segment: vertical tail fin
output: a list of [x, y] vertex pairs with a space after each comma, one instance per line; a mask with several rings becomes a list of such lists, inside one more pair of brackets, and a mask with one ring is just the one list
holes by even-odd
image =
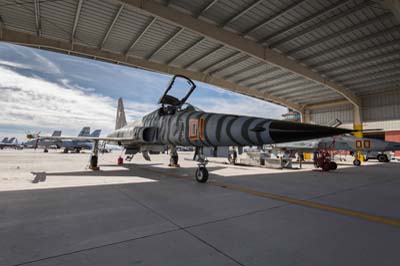
[[13, 138], [9, 139], [7, 143], [11, 143], [10, 144], [14, 142], [16, 138], [15, 137], [11, 137]]
[[52, 136], [57, 137], [61, 136], [62, 131], [60, 130], [55, 130], [52, 134]]
[[90, 127], [83, 127], [80, 132], [78, 136], [89, 136], [90, 134]]
[[122, 98], [119, 98], [118, 101], [118, 106], [117, 110], [116, 119], [115, 129], [119, 129], [127, 125], [125, 113], [124, 109], [123, 102]]
[[8, 139], [8, 137], [6, 137], [0, 142], [3, 143], [7, 143]]
[[99, 137], [101, 133], [101, 129], [97, 129], [91, 133], [90, 136], [93, 137]]

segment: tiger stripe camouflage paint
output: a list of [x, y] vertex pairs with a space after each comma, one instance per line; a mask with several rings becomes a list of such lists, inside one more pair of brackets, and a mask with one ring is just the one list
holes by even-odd
[[[258, 145], [284, 142], [289, 139], [294, 141], [346, 133], [348, 130], [305, 124], [288, 122], [284, 121], [254, 117], [209, 113], [194, 110], [192, 107], [184, 110], [178, 110], [171, 114], [163, 114], [157, 110], [143, 117], [141, 121], [126, 126], [113, 132], [110, 137], [132, 138], [131, 145], [138, 144], [167, 145], [192, 146], [243, 146]], [[145, 129], [154, 129], [155, 133], [150, 140], [148, 136], [146, 136]]]

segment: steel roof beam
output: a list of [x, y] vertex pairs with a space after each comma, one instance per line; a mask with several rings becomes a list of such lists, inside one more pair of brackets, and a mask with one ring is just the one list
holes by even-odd
[[[315, 85], [312, 85], [304, 87], [301, 88], [302, 91], [296, 91], [292, 93], [286, 94], [279, 94], [280, 95], [279, 97], [288, 98], [292, 97], [296, 97], [300, 95], [308, 95], [316, 92], [317, 91], [326, 91], [330, 92], [332, 91], [328, 90], [320, 85], [319, 86], [314, 84]], [[278, 94], [272, 93], [274, 95], [278, 97], [278, 95]], [[318, 96], [317, 94], [316, 96]]]
[[384, 79], [388, 76], [398, 75], [400, 78], [400, 66], [396, 66], [396, 67], [392, 69], [384, 70], [373, 73], [369, 73], [360, 77], [354, 79], [350, 79], [342, 81], [339, 82], [346, 85], [348, 85], [357, 84], [365, 82], [373, 81], [379, 79]]
[[353, 52], [346, 53], [337, 57], [329, 59], [329, 61], [323, 63], [319, 63], [311, 65], [309, 65], [309, 67], [314, 69], [339, 62], [343, 60], [347, 60], [351, 58], [359, 56], [370, 53], [370, 52], [374, 52], [378, 50], [382, 50], [389, 47], [397, 45], [400, 49], [400, 40], [396, 39], [391, 41], [380, 44], [376, 46], [371, 47], [364, 49], [359, 50], [355, 52], [351, 51]]
[[221, 78], [215, 77], [202, 73], [151, 61], [109, 51], [101, 50], [96, 48], [78, 44], [71, 46], [68, 41], [55, 40], [47, 37], [40, 37], [26, 33], [8, 29], [4, 29], [3, 35], [1, 40], [13, 43], [18, 44], [45, 49], [49, 49], [60, 52], [107, 61], [108, 62], [124, 65], [131, 66], [172, 75], [181, 74], [198, 81], [204, 82], [236, 92], [257, 98], [270, 101], [297, 110], [301, 110], [302, 106], [290, 101], [285, 100], [271, 95], [267, 93], [263, 93], [256, 90], [227, 81]]
[[220, 25], [222, 27], [224, 27], [229, 24], [233, 22], [238, 19], [245, 14], [265, 0], [259, 0], [249, 5], [244, 9], [238, 12], [227, 20]]
[[273, 39], [275, 39], [280, 36], [286, 33], [302, 27], [303, 26], [318, 18], [322, 17], [331, 12], [337, 9], [342, 7], [347, 4], [354, 0], [347, 0], [345, 1], [339, 1], [339, 2], [332, 5], [326, 9], [321, 12], [321, 11], [304, 19], [297, 23], [293, 26], [288, 27], [277, 32], [260, 40], [260, 42], [264, 44], [269, 42]]
[[[261, 72], [259, 72], [250, 76], [243, 78], [239, 81], [235, 81], [240, 84], [245, 84], [249, 81], [253, 79], [267, 77], [268, 75], [268, 78], [261, 81], [257, 81], [249, 84], [252, 85], [250, 86], [257, 85], [261, 82], [263, 83], [268, 82], [270, 82], [280, 78], [283, 78], [281, 77], [277, 77], [281, 75], [278, 75], [270, 77], [270, 74], [281, 71], [281, 69], [277, 68], [275, 69], [273, 69], [268, 72], [265, 73], [265, 71]], [[284, 73], [286, 74], [282, 76], [287, 76], [287, 73]], [[278, 78], [275, 78], [276, 77]]]
[[293, 94], [278, 96], [287, 99], [296, 99], [300, 100], [301, 99], [314, 98], [326, 95], [333, 95], [331, 90], [328, 90], [320, 87], [318, 88], [314, 88], [310, 89], [306, 92]]
[[300, 88], [302, 94], [304, 89], [322, 88], [323, 87], [319, 84], [310, 84], [310, 85], [303, 87], [299, 88], [299, 86], [295, 85], [296, 86], [291, 86], [287, 88], [280, 90], [281, 91], [270, 93], [276, 96], [283, 97], [290, 95], [292, 95], [292, 93], [295, 93], [299, 91]]
[[150, 22], [139, 35], [131, 44], [127, 50], [126, 50], [124, 54], [127, 55], [131, 49], [132, 50], [135, 47], [140, 40], [146, 33], [156, 21], [158, 19], [155, 17], [153, 17]]
[[315, 104], [308, 104], [303, 108], [311, 110], [315, 109], [319, 109], [333, 107], [337, 106], [346, 105], [350, 103], [346, 100], [338, 100], [334, 101], [328, 101], [322, 102]]
[[206, 73], [211, 69], [217, 66], [219, 66], [224, 64], [231, 59], [241, 54], [240, 50], [232, 54], [225, 57], [221, 60], [219, 60], [216, 62], [202, 69], [201, 72]]
[[247, 55], [245, 55], [238, 58], [233, 61], [232, 61], [225, 65], [223, 65], [220, 67], [214, 70], [209, 73], [211, 75], [215, 75], [231, 67], [236, 66], [236, 65], [249, 59], [250, 57]]
[[220, 0], [212, 0], [202, 8], [195, 16], [197, 18], [201, 16], [214, 5]]
[[368, 19], [356, 25], [352, 26], [338, 32], [335, 32], [324, 37], [311, 42], [297, 48], [290, 50], [285, 54], [288, 55], [292, 55], [320, 44], [326, 42], [330, 41], [338, 37], [366, 27], [370, 25], [377, 23], [375, 22], [380, 22], [384, 20], [392, 18], [390, 13], [385, 13], [381, 15], [372, 19]]
[[[366, 2], [362, 4], [349, 9], [336, 15], [323, 20], [318, 23], [299, 31], [296, 31], [295, 33], [288, 36], [284, 38], [270, 44], [269, 43], [270, 47], [276, 47], [280, 45], [285, 43], [302, 36], [311, 32], [326, 25], [328, 25], [336, 21], [361, 10], [366, 7], [370, 6], [372, 2]], [[344, 1], [344, 4], [339, 4], [339, 8], [340, 7], [344, 5], [348, 3]]]
[[292, 4], [291, 4], [277, 14], [267, 19], [256, 25], [251, 28], [248, 29], [242, 33], [242, 36], [247, 36], [253, 32], [254, 32], [265, 26], [275, 20], [284, 15], [295, 8], [307, 1], [308, 0], [299, 0], [301, 1], [297, 1]]
[[251, 87], [255, 87], [259, 85], [266, 85], [266, 83], [276, 80], [278, 80], [284, 77], [291, 76], [290, 74], [285, 72], [286, 73], [283, 73], [270, 77], [266, 79], [249, 84], [247, 86]]
[[369, 80], [358, 82], [354, 82], [356, 83], [349, 84], [349, 87], [353, 88], [357, 88], [360, 86], [368, 85], [377, 83], [386, 82], [389, 80], [391, 81], [395, 81], [399, 80], [400, 82], [400, 75], [399, 73], [395, 73], [395, 74], [390, 75], [384, 78], [385, 79], [379, 78], [373, 78]]
[[247, 76], [235, 81], [236, 83], [241, 84], [245, 83], [247, 81], [251, 80], [255, 78], [269, 75], [275, 72], [280, 70], [279, 68], [276, 68], [272, 69], [259, 71], [249, 76]]
[[398, 32], [400, 29], [400, 25], [397, 25], [390, 28], [368, 35], [365, 36], [359, 39], [353, 40], [340, 44], [337, 45], [333, 47], [325, 49], [306, 57], [298, 58], [299, 61], [306, 62], [325, 55], [330, 54], [349, 47], [357, 45], [370, 40], [378, 38], [387, 34], [391, 34], [393, 32]]
[[278, 92], [287, 88], [289, 88], [293, 86], [299, 86], [306, 85], [310, 84], [310, 81], [302, 79], [301, 77], [293, 77], [282, 82], [276, 83], [271, 86], [267, 87], [269, 88], [264, 90], [270, 92], [268, 93]]
[[34, 0], [34, 6], [35, 24], [36, 34], [37, 36], [41, 36], [42, 32], [41, 21], [40, 7], [40, 3], [39, 0]]
[[[351, 67], [358, 69], [360, 69], [359, 67], [363, 68], [364, 66], [361, 65], [369, 63], [374, 63], [375, 61], [379, 61], [387, 58], [390, 57], [390, 60], [397, 59], [400, 57], [400, 51], [396, 50], [395, 51], [391, 51], [387, 53], [380, 54], [362, 59], [355, 62], [345, 63], [347, 64], [335, 66], [324, 70], [319, 72], [332, 78], [331, 73], [343, 72], [347, 72], [346, 68]], [[378, 62], [375, 66], [380, 64]]]
[[207, 58], [224, 49], [224, 45], [221, 45], [206, 54], [196, 59], [184, 66], [184, 68], [189, 68], [193, 66], [195, 64]]
[[101, 43], [100, 48], [101, 49], [103, 48], [111, 32], [119, 17], [124, 8], [124, 4], [122, 4], [116, 14], [105, 35]]
[[307, 67], [299, 63], [289, 59], [286, 56], [274, 51], [255, 42], [231, 32], [205, 21], [197, 19], [190, 15], [166, 6], [154, 1], [130, 0], [120, 0], [139, 12], [147, 13], [174, 24], [188, 29], [215, 41], [232, 48], [247, 54], [255, 58], [287, 70], [298, 75], [300, 75], [307, 79], [323, 84], [332, 90], [342, 95], [356, 106], [360, 106], [361, 99], [350, 91], [336, 83], [327, 80]]
[[306, 99], [314, 99], [318, 97], [319, 98], [323, 98], [331, 96], [337, 96], [339, 95], [335, 95], [335, 93], [329, 90], [318, 92], [318, 95], [315, 95], [315, 94], [318, 90], [314, 91], [312, 91], [308, 93], [304, 93], [300, 95], [288, 97], [285, 97], [285, 100], [286, 99], [298, 102], [299, 101]]
[[76, 32], [80, 16], [82, 6], [83, 2], [83, 0], [79, 0], [77, 6], [75, 14], [74, 22], [71, 34], [71, 42], [73, 42], [75, 40], [76, 36]]
[[188, 47], [183, 51], [168, 61], [167, 64], [171, 64], [175, 61], [183, 56], [192, 50], [197, 47], [207, 39], [204, 37], [203, 37]]
[[162, 50], [168, 45], [177, 37], [184, 31], [184, 28], [180, 28], [177, 32], [175, 32], [172, 36], [168, 38], [168, 40], [161, 45], [146, 58], [149, 60], [150, 60], [157, 54]]
[[263, 67], [264, 67], [264, 71], [267, 71], [270, 67], [266, 64], [264, 62], [260, 62], [248, 66], [244, 68], [238, 69], [238, 70], [231, 73], [227, 75], [224, 75], [223, 78], [228, 79], [233, 78], [237, 75], [242, 74], [249, 71], [252, 71], [258, 68]]
[[[382, 70], [375, 72], [362, 73], [358, 73], [358, 75], [353, 75], [352, 77], [345, 79], [336, 79], [337, 82], [344, 83], [349, 82], [358, 81], [366, 79], [373, 77], [375, 77], [382, 74], [384, 75], [388, 73], [398, 72], [399, 76], [400, 74], [400, 65], [399, 65], [393, 64], [395, 65], [389, 65]], [[373, 68], [376, 69], [376, 67]]]

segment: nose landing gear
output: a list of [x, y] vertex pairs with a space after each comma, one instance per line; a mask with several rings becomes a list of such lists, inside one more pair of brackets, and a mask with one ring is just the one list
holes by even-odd
[[198, 162], [198, 167], [195, 174], [196, 181], [200, 183], [206, 183], [208, 179], [209, 174], [207, 169], [206, 166], [208, 162], [203, 152], [203, 148], [201, 147], [200, 147], [196, 149], [197, 154], [196, 158]]

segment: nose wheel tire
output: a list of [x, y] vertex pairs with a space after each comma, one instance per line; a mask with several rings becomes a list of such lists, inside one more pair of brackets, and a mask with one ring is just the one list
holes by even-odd
[[208, 178], [208, 170], [204, 167], [198, 167], [195, 174], [196, 181], [200, 183], [204, 183], [207, 182]]
[[357, 159], [356, 158], [353, 162], [353, 165], [358, 166], [362, 165], [361, 164], [361, 161]]
[[336, 170], [337, 168], [337, 164], [334, 162], [330, 162], [330, 170]]

